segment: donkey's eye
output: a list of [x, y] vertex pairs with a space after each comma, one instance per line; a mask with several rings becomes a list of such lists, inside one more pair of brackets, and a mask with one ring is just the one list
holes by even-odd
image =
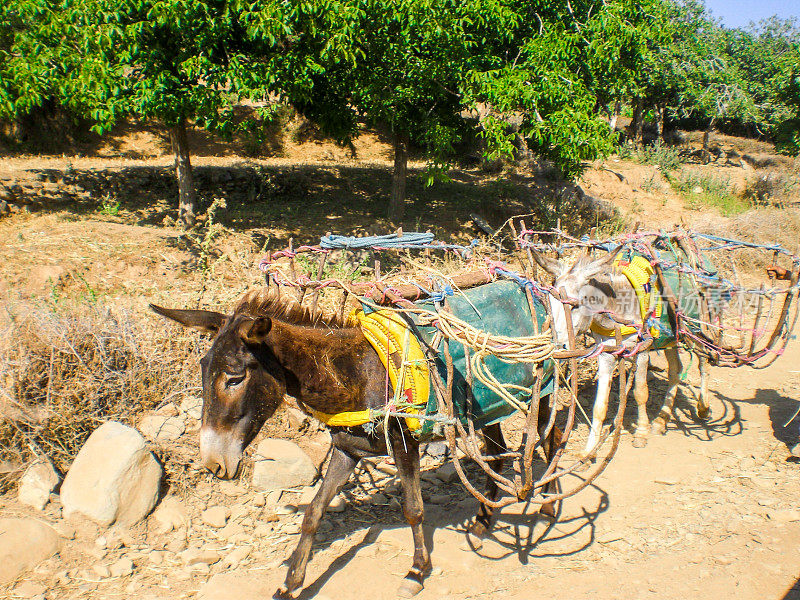
[[228, 388], [234, 387], [242, 383], [246, 379], [246, 374], [242, 373], [242, 374], [231, 375], [227, 375], [227, 380], [226, 378], [225, 386]]

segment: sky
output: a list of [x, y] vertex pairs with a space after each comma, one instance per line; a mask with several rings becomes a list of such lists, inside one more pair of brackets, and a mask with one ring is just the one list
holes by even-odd
[[746, 27], [750, 21], [757, 21], [775, 15], [784, 18], [794, 17], [800, 19], [800, 0], [705, 0], [706, 5], [715, 17], [721, 18], [725, 26], [733, 28], [738, 27]]

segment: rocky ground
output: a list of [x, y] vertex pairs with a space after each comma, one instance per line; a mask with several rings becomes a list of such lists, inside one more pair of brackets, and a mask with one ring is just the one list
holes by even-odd
[[[797, 498], [800, 464], [790, 457], [787, 444], [796, 441], [797, 422], [784, 427], [800, 401], [800, 348], [796, 344], [769, 371], [713, 370], [713, 420], [706, 426], [692, 420], [689, 402], [678, 402], [675, 419], [666, 436], [653, 438], [645, 449], [632, 448], [628, 434], [607, 471], [590, 488], [565, 502], [555, 524], [538, 518], [530, 506], [514, 505], [504, 510], [493, 534], [479, 550], [468, 546], [463, 525], [475, 514], [476, 501], [458, 484], [451, 465], [435, 445], [424, 458], [423, 484], [429, 540], [435, 568], [419, 598], [543, 597], [568, 591], [571, 598], [659, 598], [716, 597], [800, 599], [800, 509]], [[269, 438], [255, 454], [255, 466], [241, 481], [221, 482], [208, 477], [178, 493], [169, 489], [146, 520], [131, 527], [105, 526], [85, 518], [54, 493], [41, 512], [7, 495], [2, 497], [0, 526], [14, 534], [24, 524], [57, 533], [36, 538], [43, 551], [30, 559], [36, 564], [3, 588], [11, 598], [188, 598], [245, 600], [268, 597], [285, 575], [284, 561], [297, 543], [303, 507], [313, 494], [312, 484], [288, 490], [289, 478], [304, 477], [292, 444], [273, 452], [269, 473], [259, 475], [258, 452], [268, 453]], [[319, 532], [302, 598], [392, 598], [410, 562], [410, 533], [401, 516], [399, 486], [391, 460], [362, 461], [357, 475], [335, 500]], [[190, 442], [197, 427], [197, 406], [187, 401], [144, 418], [140, 427], [156, 444]], [[327, 434], [295, 412], [290, 421], [306, 433], [300, 438], [311, 469], [323, 459]], [[292, 458], [285, 473], [275, 466], [286, 451]], [[6, 536], [0, 540], [5, 557], [16, 555]], [[569, 449], [579, 450], [584, 425]], [[660, 374], [655, 373], [653, 388], [661, 389]]]

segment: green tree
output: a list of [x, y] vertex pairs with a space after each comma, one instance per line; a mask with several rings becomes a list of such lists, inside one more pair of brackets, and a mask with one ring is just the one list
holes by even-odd
[[7, 11], [36, 21], [37, 25], [19, 33], [9, 52], [12, 59], [3, 70], [4, 112], [33, 109], [49, 95], [55, 95], [77, 113], [89, 115], [97, 132], [105, 132], [122, 116], [158, 119], [168, 130], [175, 157], [175, 167], [179, 190], [179, 219], [188, 227], [195, 222], [196, 201], [186, 129], [189, 122], [228, 135], [234, 130], [233, 107], [241, 97], [267, 97], [270, 79], [268, 55], [279, 50], [284, 30], [278, 2], [261, 5], [249, 35], [243, 22], [250, 16], [248, 4], [218, 0], [63, 0], [57, 4], [39, 0], [13, 0]]

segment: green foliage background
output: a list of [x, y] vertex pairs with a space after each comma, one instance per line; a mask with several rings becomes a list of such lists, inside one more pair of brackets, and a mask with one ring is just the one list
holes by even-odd
[[745, 30], [720, 27], [697, 0], [317, 0], [252, 2], [240, 0], [9, 0], [0, 7], [0, 119], [12, 120], [33, 113], [47, 102], [56, 102], [78, 117], [89, 118], [101, 134], [124, 115], [158, 119], [168, 128], [189, 120], [225, 135], [253, 125], [234, 121], [233, 107], [245, 100], [257, 101], [261, 118], [269, 119], [278, 104], [289, 104], [314, 121], [323, 131], [345, 145], [358, 135], [360, 121], [383, 127], [425, 149], [430, 160], [429, 178], [444, 174], [462, 139], [478, 134], [488, 158], [512, 155], [521, 136], [535, 153], [552, 161], [565, 177], [575, 177], [584, 162], [610, 153], [619, 140], [607, 123], [615, 103], [662, 111], [667, 120], [689, 119], [706, 126], [737, 127], [775, 140], [784, 152], [800, 151], [800, 31], [795, 22], [773, 18]]

